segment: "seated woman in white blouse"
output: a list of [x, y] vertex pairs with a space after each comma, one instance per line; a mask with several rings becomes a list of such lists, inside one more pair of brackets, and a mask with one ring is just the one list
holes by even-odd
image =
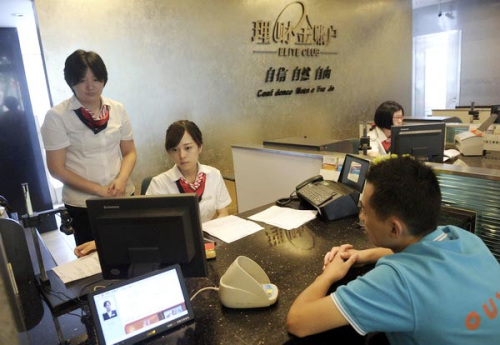
[[203, 148], [202, 134], [196, 124], [187, 120], [183, 120], [172, 123], [167, 130], [166, 136], [165, 147], [166, 151], [173, 160], [175, 164], [171, 169], [153, 178], [146, 192], [146, 195], [155, 195], [185, 193], [195, 193], [198, 195], [201, 219], [202, 223], [208, 221], [214, 218], [223, 217], [229, 215], [228, 207], [231, 202], [230, 196], [223, 179], [222, 175], [218, 169], [206, 165], [200, 164], [198, 160]]
[[389, 154], [391, 146], [391, 127], [394, 125], [402, 125], [404, 117], [404, 110], [402, 106], [396, 102], [392, 101], [386, 101], [378, 107], [375, 113], [374, 120], [375, 124], [368, 133], [370, 140], [370, 145], [371, 149], [366, 153], [371, 156], [375, 156]]
[[[205, 222], [215, 218], [223, 217], [229, 215], [228, 205], [232, 202], [220, 171], [216, 168], [201, 164], [198, 160], [203, 148], [202, 134], [197, 125], [193, 122], [186, 120], [180, 120], [170, 125], [166, 132], [165, 149], [175, 164], [171, 169], [152, 178], [145, 195], [159, 195], [185, 193], [197, 193], [199, 202], [201, 222]], [[96, 250], [95, 240], [76, 247], [74, 253], [79, 257], [84, 256]]]

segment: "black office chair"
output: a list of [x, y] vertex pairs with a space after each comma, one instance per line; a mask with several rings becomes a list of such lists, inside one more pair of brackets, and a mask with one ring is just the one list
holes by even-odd
[[148, 176], [144, 178], [141, 185], [141, 195], [145, 195], [151, 181], [153, 177], [154, 176]]

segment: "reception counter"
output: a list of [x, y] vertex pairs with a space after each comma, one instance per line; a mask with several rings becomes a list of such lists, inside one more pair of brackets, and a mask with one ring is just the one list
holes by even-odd
[[[232, 151], [239, 212], [251, 209], [265, 202], [274, 202], [278, 199], [287, 197], [295, 190], [295, 186], [304, 180], [319, 173], [322, 166], [324, 156], [345, 157], [345, 153], [299, 150], [271, 147], [260, 145], [232, 145]], [[429, 163], [435, 171], [439, 180], [445, 205], [467, 209], [477, 212], [476, 232], [488, 246], [500, 262], [500, 160], [494, 156], [478, 157], [467, 157], [459, 156], [460, 160], [464, 162], [469, 166], [447, 164]], [[368, 156], [359, 156], [368, 159]]]
[[[359, 250], [372, 247], [355, 217], [328, 222], [317, 218], [293, 230], [286, 230], [260, 222], [264, 229], [231, 243], [218, 243], [216, 247], [216, 258], [208, 261], [208, 278], [186, 278], [186, 284], [190, 297], [202, 288], [219, 286], [220, 278], [237, 257], [243, 255], [258, 263], [269, 277], [270, 281], [278, 287], [279, 293], [277, 302], [270, 307], [251, 309], [231, 309], [221, 305], [217, 291], [207, 290], [199, 293], [192, 302], [195, 317], [195, 321], [177, 330], [149, 340], [146, 344], [201, 344], [205, 345], [218, 344], [328, 344], [337, 343], [355, 345], [364, 344], [365, 339], [348, 326], [301, 339], [288, 334], [285, 325], [286, 316], [293, 301], [321, 272], [324, 254], [334, 246], [349, 243]], [[101, 288], [112, 282], [103, 280], [100, 274], [66, 285], [62, 284], [57, 276], [49, 274], [51, 284], [43, 287], [44, 295], [54, 295], [55, 299], [46, 299], [52, 310], [46, 310], [43, 320], [32, 332], [32, 344], [58, 344], [57, 331], [50, 319], [50, 313], [59, 318], [58, 325], [62, 339], [85, 339], [87, 332], [92, 332], [92, 325], [87, 323], [87, 329], [80, 321], [81, 312], [71, 309], [86, 308], [85, 294], [97, 288]], [[444, 209], [440, 224], [448, 223], [459, 225], [470, 221], [470, 215]], [[362, 267], [352, 267], [346, 277], [332, 286], [331, 291], [373, 268], [372, 264]], [[238, 215], [242, 218], [246, 218], [271, 206], [266, 205]], [[290, 206], [296, 208], [300, 206], [295, 200]], [[71, 312], [71, 316], [58, 314]]]
[[[356, 217], [327, 223], [317, 218], [296, 229], [285, 230], [262, 223], [263, 230], [229, 244], [220, 242], [216, 246], [216, 258], [208, 261], [209, 275], [205, 278], [186, 278], [186, 284], [190, 297], [204, 287], [217, 287], [221, 277], [236, 258], [241, 255], [248, 257], [260, 265], [279, 290], [278, 301], [270, 307], [251, 309], [231, 309], [221, 305], [217, 291], [209, 290], [199, 293], [192, 302], [195, 317], [195, 321], [179, 329], [146, 342], [148, 344], [277, 344], [331, 344], [333, 340], [350, 344], [364, 344], [364, 338], [356, 333], [350, 326], [302, 339], [292, 336], [286, 331], [285, 322], [288, 311], [292, 303], [301, 291], [307, 287], [322, 270], [323, 256], [332, 246], [349, 243], [360, 249], [371, 247]], [[109, 284], [111, 281], [103, 281], [100, 274], [66, 285], [62, 284], [56, 275], [50, 274], [51, 284], [42, 288], [55, 297], [50, 303], [58, 315], [62, 310], [61, 306], [65, 306], [65, 313], [72, 311], [71, 315], [61, 316], [59, 322], [64, 339], [85, 339], [87, 330], [80, 321], [78, 308], [86, 308], [85, 294], [96, 288]], [[57, 344], [57, 332], [49, 316], [45, 314], [44, 321], [32, 331], [32, 344]], [[368, 266], [363, 268], [353, 268], [346, 277], [332, 288], [349, 281], [372, 268]], [[239, 215], [245, 218], [270, 206], [270, 204]]]

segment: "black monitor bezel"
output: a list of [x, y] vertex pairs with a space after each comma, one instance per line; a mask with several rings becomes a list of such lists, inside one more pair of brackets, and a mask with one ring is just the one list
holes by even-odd
[[[337, 181], [352, 188], [360, 193], [363, 191], [364, 185], [366, 179], [366, 175], [370, 165], [370, 161], [365, 159], [360, 158], [350, 154], [346, 154], [339, 177]], [[350, 166], [354, 163], [360, 164], [360, 170], [358, 182], [351, 181], [348, 177], [349, 173]]]
[[[189, 216], [191, 220], [191, 235], [194, 242], [194, 258], [188, 263], [180, 263], [184, 277], [207, 277], [208, 271], [204, 247], [204, 243], [197, 195], [193, 193], [184, 194], [133, 196], [114, 198], [105, 198], [87, 199], [87, 205], [89, 220], [95, 241], [98, 254], [111, 249], [104, 246], [101, 240], [101, 235], [99, 225], [99, 217], [103, 214], [110, 213], [119, 209], [122, 212], [129, 210], [139, 211], [137, 210], [184, 208], [189, 211]], [[111, 269], [115, 266], [105, 261], [100, 256], [100, 261], [102, 273], [104, 279], [126, 279], [131, 278], [122, 269], [119, 274], [111, 274]], [[169, 264], [174, 264], [178, 262], [173, 262]], [[163, 265], [157, 268], [162, 268]]]
[[406, 154], [413, 156], [416, 156], [410, 152], [401, 152], [401, 138], [406, 134], [408, 135], [413, 134], [417, 135], [434, 134], [438, 134], [442, 139], [439, 150], [434, 155], [435, 158], [425, 160], [430, 162], [443, 163], [444, 159], [444, 154], [446, 134], [446, 124], [443, 122], [435, 122], [431, 123], [427, 123], [423, 124], [421, 123], [405, 124], [397, 126], [395, 125], [391, 127], [391, 154], [401, 155]]
[[[180, 319], [176, 319], [159, 325], [140, 333], [118, 343], [120, 344], [127, 345], [135, 344], [146, 339], [162, 334], [164, 332], [174, 329], [191, 321], [194, 320], [194, 312], [185, 283], [181, 268], [180, 266], [176, 264], [144, 275], [110, 285], [102, 289], [97, 290], [87, 294], [87, 299], [91, 312], [92, 316], [96, 321], [100, 316], [100, 314], [94, 298], [95, 296], [109, 293], [111, 290], [115, 290], [128, 285], [168, 272], [172, 270], [176, 271], [179, 278], [179, 283], [184, 299], [185, 304], [188, 314], [184, 317]], [[99, 340], [99, 344], [106, 344], [103, 330], [100, 322], [94, 321], [97, 336]]]

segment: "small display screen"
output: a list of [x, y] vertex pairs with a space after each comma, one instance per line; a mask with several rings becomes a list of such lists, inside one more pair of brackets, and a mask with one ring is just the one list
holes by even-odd
[[115, 344], [132, 344], [138, 341], [157, 334], [193, 319], [193, 313], [179, 266], [175, 265], [165, 269], [115, 285], [89, 295], [89, 301], [95, 326], [100, 343], [108, 345]]

